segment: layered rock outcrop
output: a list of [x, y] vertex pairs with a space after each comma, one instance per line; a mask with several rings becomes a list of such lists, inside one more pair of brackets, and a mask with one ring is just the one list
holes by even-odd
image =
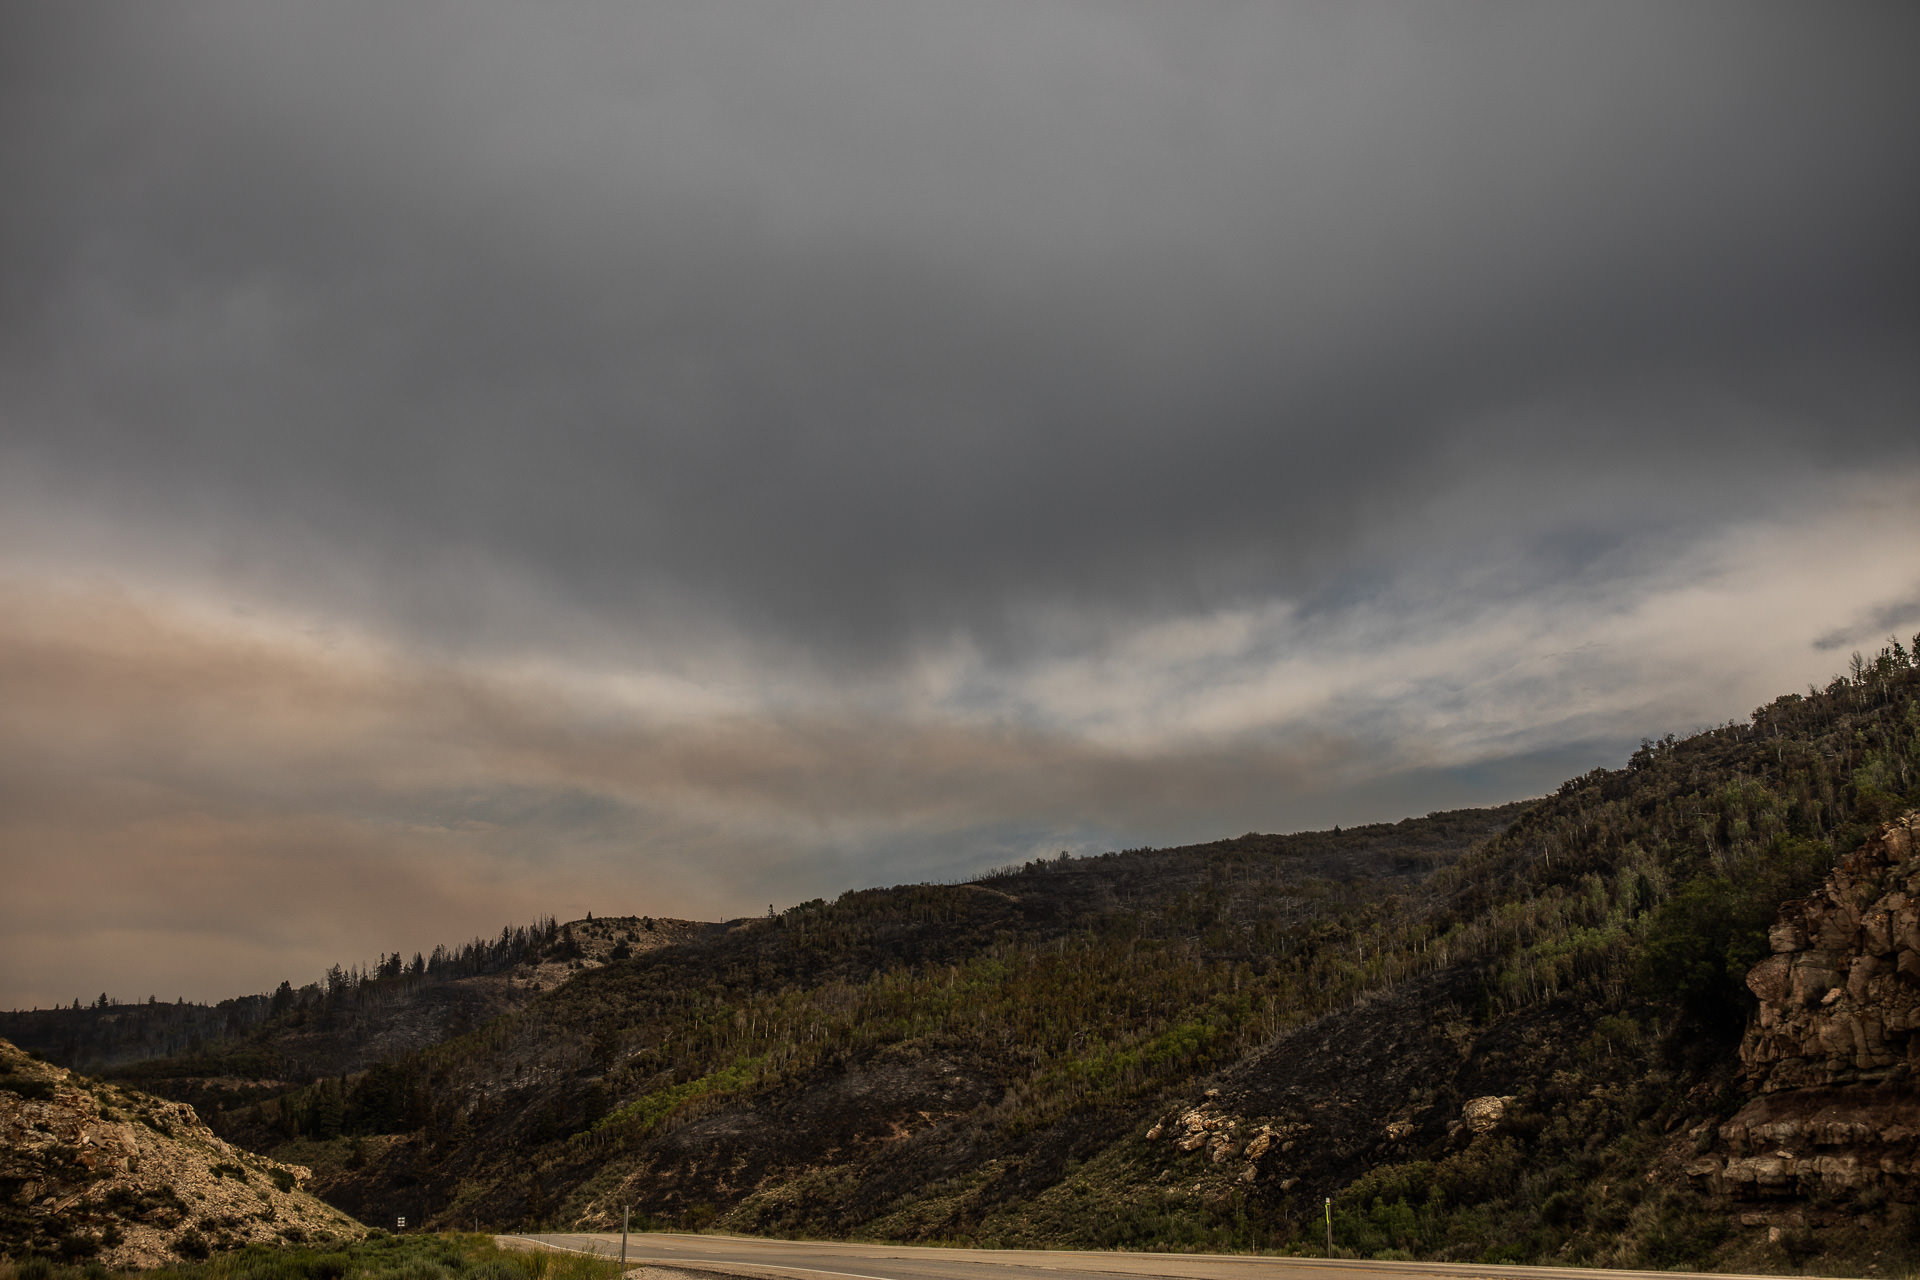
[[1785, 904], [1769, 935], [1774, 954], [1750, 971], [1747, 982], [1761, 1004], [1740, 1051], [1749, 1084], [1760, 1094], [1810, 1087], [1909, 1080], [1920, 1059], [1920, 915], [1920, 862], [1913, 857], [1920, 814], [1907, 814], [1840, 862], [1818, 894]]
[[1819, 893], [1784, 904], [1769, 935], [1774, 954], [1749, 971], [1748, 984], [1761, 1004], [1739, 1050], [1744, 1074], [1755, 1099], [1717, 1130], [1719, 1150], [1702, 1156], [1689, 1169], [1719, 1192], [1744, 1197], [1819, 1195], [1839, 1198], [1873, 1188], [1896, 1200], [1920, 1200], [1920, 1091], [1914, 1086], [1920, 1066], [1920, 858], [1915, 858], [1920, 813], [1911, 813], [1888, 825], [1835, 867]]
[[1912, 1200], [1920, 1189], [1920, 1098], [1908, 1087], [1881, 1085], [1826, 1087], [1783, 1091], [1761, 1096], [1718, 1129], [1727, 1154], [1707, 1157], [1696, 1170], [1711, 1178], [1715, 1190], [1743, 1198], [1812, 1195], [1840, 1198], [1877, 1186], [1893, 1199]]

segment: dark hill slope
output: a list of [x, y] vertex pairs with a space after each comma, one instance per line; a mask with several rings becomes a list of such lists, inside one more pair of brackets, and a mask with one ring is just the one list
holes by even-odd
[[393, 1056], [423, 1049], [487, 1024], [573, 977], [610, 959], [673, 944], [725, 926], [648, 917], [608, 917], [562, 924], [548, 919], [450, 949], [444, 946], [406, 962], [398, 951], [365, 968], [333, 966], [318, 983], [210, 1004], [108, 1001], [43, 1010], [0, 1012], [0, 1036], [61, 1066], [110, 1076], [201, 1109], [218, 1128], [220, 1109], [280, 1094], [323, 1077], [358, 1073]]
[[[1019, 1165], [998, 1195], [1018, 1197], [1046, 1187], [1068, 1160], [1096, 1149], [1147, 1098], [1234, 1058], [1359, 980], [1348, 974], [1314, 986], [1295, 979], [1316, 969], [1324, 942], [1369, 921], [1397, 920], [1433, 872], [1507, 824], [1515, 806], [1291, 837], [1253, 836], [1184, 849], [1037, 862], [972, 884], [860, 891], [584, 975], [485, 1032], [385, 1067], [350, 1088], [347, 1111], [420, 1117], [417, 1136], [338, 1188], [341, 1203], [372, 1210], [419, 1179], [450, 1215], [510, 1222], [590, 1199], [621, 1168], [649, 1186], [648, 1212], [699, 1218], [755, 1183], [783, 1184], [859, 1152], [896, 1160], [914, 1186], [997, 1159]], [[325, 1088], [256, 1111], [254, 1141], [325, 1104]], [[848, 1229], [873, 1216], [870, 1187], [832, 1221]], [[724, 1160], [696, 1145], [715, 1124]], [[910, 1154], [888, 1155], [903, 1135], [913, 1137]], [[364, 1101], [371, 1091], [396, 1100], [382, 1109]]]
[[[1908, 1165], [1881, 1179], [1843, 1176], [1846, 1150], [1801, 1148], [1806, 1176], [1737, 1185], [1713, 1151], [1753, 1156], [1733, 1113], [1769, 1083], [1736, 1052], [1756, 1006], [1747, 978], [1792, 932], [1772, 929], [1783, 909], [1852, 921], [1854, 948], [1809, 957], [1856, 981], [1844, 993], [1824, 985], [1810, 995], [1841, 1012], [1856, 998], [1868, 1013], [1827, 1016], [1829, 1026], [1858, 1032], [1868, 1072], [1833, 1057], [1817, 1077], [1864, 1086], [1830, 1104], [1868, 1130], [1888, 1097], [1913, 1094], [1920, 982], [1900, 985], [1891, 924], [1873, 922], [1894, 898], [1866, 888], [1853, 861], [1899, 843], [1903, 824], [1884, 825], [1920, 800], [1920, 673], [1892, 647], [1877, 664], [1813, 697], [1787, 697], [1755, 713], [1751, 723], [1645, 746], [1623, 771], [1588, 774], [1531, 808], [1486, 847], [1435, 878], [1446, 899], [1422, 944], [1436, 965], [1431, 975], [1282, 1037], [1214, 1080], [1215, 1098], [1191, 1091], [1155, 1136], [1116, 1143], [1101, 1179], [1122, 1185], [1174, 1171], [1220, 1213], [1304, 1226], [1333, 1195], [1337, 1235], [1355, 1248], [1437, 1257], [1775, 1269], [1818, 1261], [1823, 1270], [1871, 1272], [1920, 1261], [1920, 1176]], [[1887, 1111], [1878, 1132], [1898, 1138], [1900, 1118]], [[1194, 1115], [1205, 1137], [1190, 1155]], [[1060, 1221], [1051, 1202], [1039, 1222]]]

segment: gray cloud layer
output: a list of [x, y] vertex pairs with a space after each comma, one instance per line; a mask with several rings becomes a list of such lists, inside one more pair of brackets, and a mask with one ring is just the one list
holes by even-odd
[[[604, 673], [575, 716], [627, 680], [686, 689], [718, 755], [665, 753], [611, 790], [585, 759], [530, 781], [492, 761], [460, 785], [542, 798], [516, 838], [565, 846], [579, 814], [659, 853], [748, 846], [812, 804], [844, 815], [766, 859], [875, 877], [894, 836], [952, 858], [1077, 831], [1174, 837], [1325, 811], [1251, 800], [1263, 776], [1292, 798], [1351, 787], [1399, 813], [1378, 778], [1569, 750], [1637, 737], [1649, 668], [1607, 657], [1587, 711], [1566, 717], [1551, 692], [1461, 729], [1532, 648], [1622, 629], [1684, 668], [1725, 641], [1672, 620], [1738, 615], [1680, 603], [1732, 580], [1774, 609], [1808, 671], [1841, 631], [1910, 625], [1916, 580], [1901, 500], [1920, 475], [1920, 169], [1912, 7], [925, 5], [287, 8], [210, 4], [10, 7], [0, 18], [0, 554], [20, 581], [135, 585], [145, 598], [242, 605], [334, 635], [381, 638], [407, 671], [528, 666]], [[1405, 658], [1426, 683], [1328, 708], [1299, 691], [1339, 687], [1345, 650]], [[1723, 688], [1665, 704], [1704, 719], [1800, 669], [1754, 639]], [[661, 800], [663, 758], [714, 788], [696, 818]], [[223, 814], [261, 780], [208, 768], [187, 790]], [[1794, 557], [1791, 529], [1857, 561], [1866, 569], [1826, 579]], [[1805, 606], [1777, 597], [1749, 550], [1764, 543]], [[366, 728], [345, 757], [409, 735], [404, 716]], [[739, 764], [761, 734], [795, 752], [786, 765]], [[305, 791], [278, 820], [343, 820]], [[835, 788], [906, 757], [911, 781]], [[1407, 748], [1334, 782], [1322, 762], [1382, 758], [1381, 742]], [[128, 721], [100, 744], [160, 732]], [[436, 760], [461, 737], [427, 733]]]

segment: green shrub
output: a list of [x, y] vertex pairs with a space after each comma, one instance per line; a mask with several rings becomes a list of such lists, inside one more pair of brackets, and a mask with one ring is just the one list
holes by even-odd
[[412, 1258], [382, 1274], [387, 1280], [447, 1280], [447, 1272], [434, 1261], [424, 1258]]
[[8, 1075], [0, 1077], [0, 1088], [14, 1093], [26, 1100], [49, 1101], [53, 1099], [55, 1092], [53, 1082], [28, 1077]]
[[472, 1266], [466, 1273], [466, 1280], [527, 1280], [527, 1272], [512, 1262], [501, 1257], [480, 1262]]
[[97, 1237], [76, 1232], [72, 1232], [59, 1237], [56, 1247], [62, 1258], [72, 1262], [95, 1255], [100, 1251], [101, 1243]]
[[1755, 1001], [1743, 981], [1749, 969], [1770, 953], [1766, 934], [1782, 901], [1810, 892], [1827, 870], [1830, 853], [1809, 839], [1782, 838], [1765, 853], [1722, 874], [1703, 875], [1686, 882], [1657, 912], [1634, 965], [1636, 986], [1648, 999], [1677, 1002], [1703, 1030], [1728, 1041], [1739, 1038]]
[[307, 1280], [309, 1273], [298, 1256], [249, 1249], [239, 1266], [229, 1273], [227, 1280]]

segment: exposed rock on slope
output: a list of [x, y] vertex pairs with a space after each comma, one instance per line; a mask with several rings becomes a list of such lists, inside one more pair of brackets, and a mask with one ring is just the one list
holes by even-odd
[[1836, 1198], [1877, 1186], [1893, 1200], [1915, 1199], [1920, 1161], [1920, 1100], [1911, 1089], [1894, 1086], [1843, 1086], [1784, 1091], [1759, 1097], [1719, 1130], [1730, 1152], [1728, 1158], [1708, 1157], [1702, 1166], [1719, 1190], [1744, 1197], [1803, 1194]]
[[1909, 813], [1840, 862], [1819, 894], [1785, 904], [1769, 936], [1775, 954], [1751, 970], [1747, 983], [1761, 1002], [1758, 1017], [1740, 1049], [1750, 1084], [1761, 1094], [1822, 1085], [1909, 1080], [1920, 1054], [1920, 950], [1920, 864], [1912, 860], [1920, 813]]
[[1518, 1095], [1490, 1092], [1560, 1066], [1555, 1045], [1570, 1038], [1553, 1019], [1523, 1020], [1492, 1028], [1472, 1027], [1461, 1009], [1473, 998], [1471, 975], [1453, 968], [1406, 983], [1395, 990], [1286, 1033], [1218, 1078], [1220, 1087], [1206, 1090], [1203, 1102], [1175, 1112], [1146, 1132], [1147, 1143], [1170, 1142], [1179, 1153], [1204, 1152], [1212, 1164], [1230, 1164], [1234, 1181], [1247, 1184], [1254, 1198], [1278, 1204], [1289, 1194], [1312, 1207], [1372, 1166], [1415, 1158], [1443, 1156], [1482, 1138], [1492, 1141], [1510, 1126]]
[[1707, 1155], [1693, 1167], [1720, 1191], [1746, 1196], [1817, 1194], [1839, 1196], [1875, 1187], [1896, 1200], [1920, 1199], [1920, 1097], [1913, 1085], [1920, 1059], [1920, 861], [1913, 857], [1920, 813], [1910, 813], [1889, 825], [1838, 864], [1818, 894], [1786, 903], [1769, 935], [1774, 954], [1753, 968], [1747, 979], [1761, 1006], [1739, 1050], [1749, 1085], [1759, 1096], [1719, 1129], [1726, 1153]]
[[33, 1059], [0, 1039], [0, 1252], [17, 1257], [33, 1252], [56, 1253], [71, 1259], [93, 1256], [113, 1267], [150, 1267], [244, 1243], [359, 1238], [366, 1228], [297, 1187], [308, 1172], [229, 1146], [201, 1124], [192, 1107], [94, 1081]]
[[546, 954], [511, 971], [506, 977], [517, 992], [535, 993], [558, 986], [581, 971], [600, 967], [606, 963], [725, 931], [727, 924], [649, 916], [593, 917], [564, 923], [555, 946]]

